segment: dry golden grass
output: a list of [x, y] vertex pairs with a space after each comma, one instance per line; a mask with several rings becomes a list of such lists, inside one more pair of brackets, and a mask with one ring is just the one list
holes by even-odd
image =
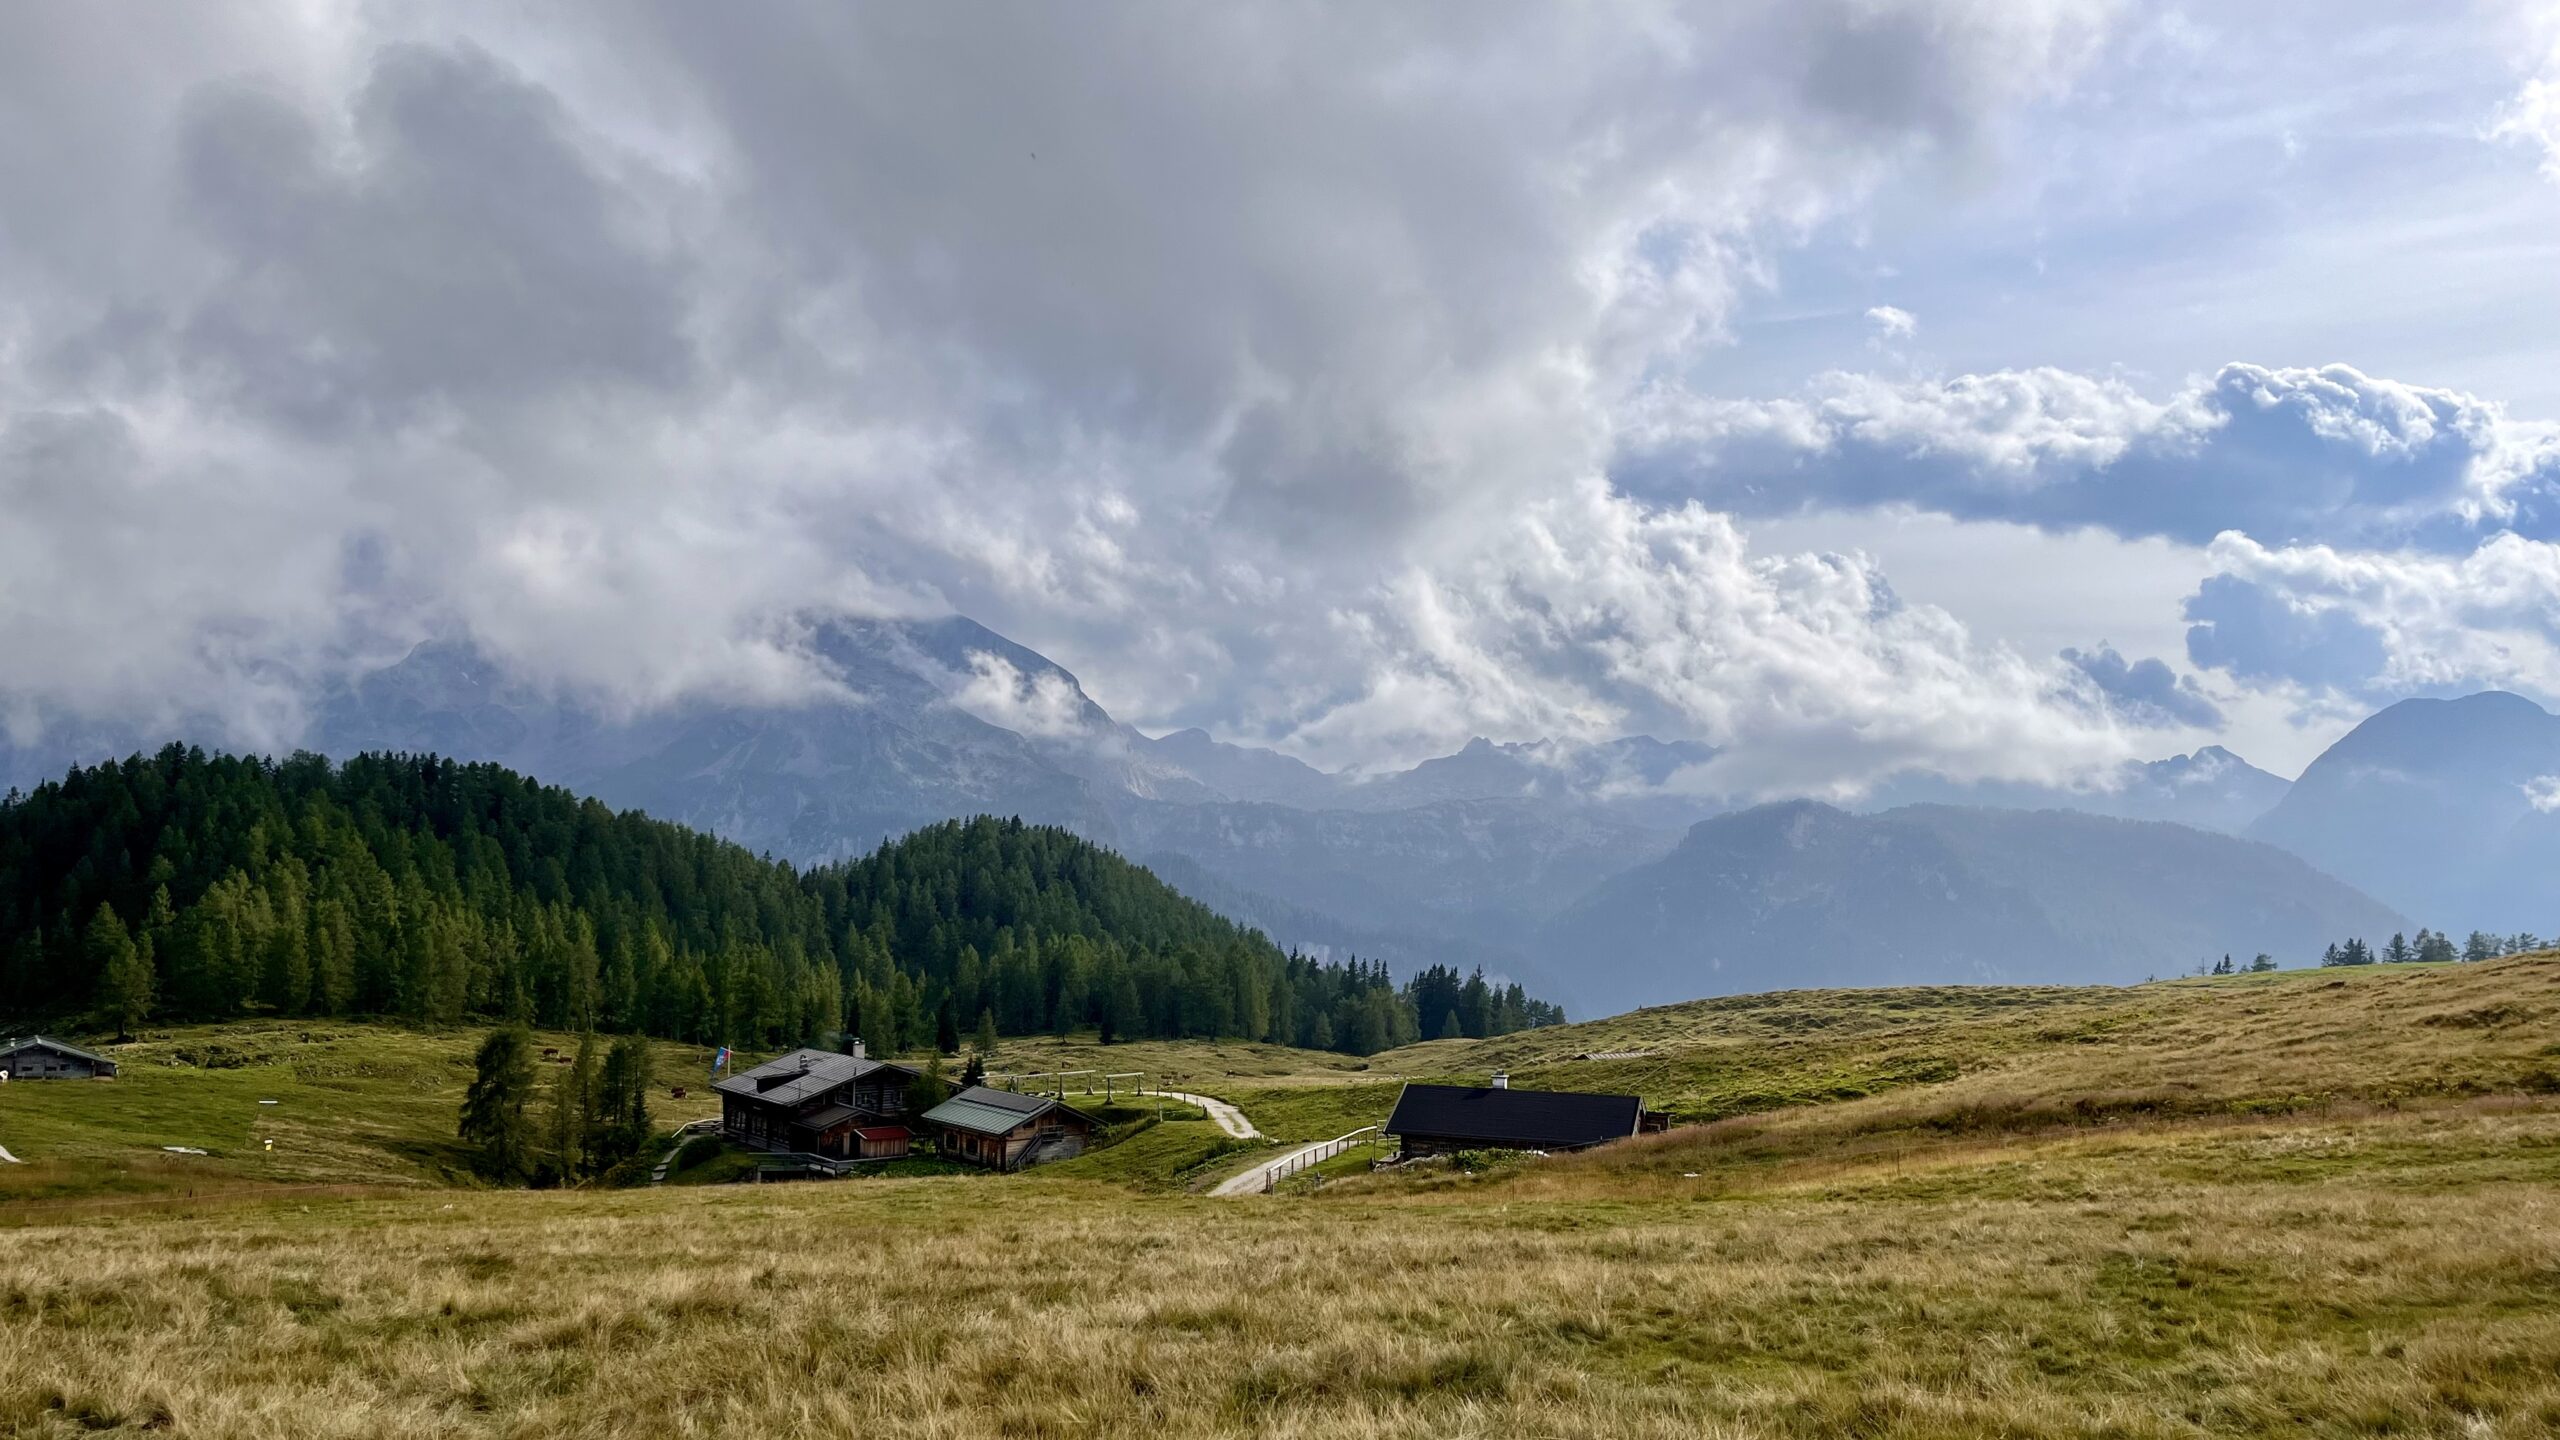
[[2560, 1112], [2539, 1100], [2327, 1119], [2198, 1122], [2110, 1140], [2024, 1141], [1685, 1196], [1650, 1178], [1594, 1193], [1569, 1163], [1495, 1182], [1225, 1203], [1044, 1182], [919, 1181], [605, 1194], [432, 1192], [0, 1232], [0, 1426], [33, 1437], [150, 1426], [189, 1436], [851, 1436], [1970, 1435], [2551, 1434], [2560, 1413]]
[[[0, 1230], [0, 1433], [49, 1437], [128, 1428], [204, 1437], [439, 1436], [1797, 1436], [2543, 1436], [2560, 1431], [2560, 1048], [2560, 967], [2546, 962], [2092, 992], [1872, 992], [1720, 1002], [1607, 1023], [1653, 1029], [1665, 1054], [1637, 1062], [1572, 1062], [1549, 1048], [1597, 1033], [1512, 1037], [1450, 1052], [1557, 1082], [1598, 1065], [1653, 1065], [1703, 1112], [1856, 1074], [1905, 1076], [1822, 1103], [1747, 1105], [1719, 1122], [1557, 1160], [1351, 1178], [1303, 1195], [1223, 1201], [1040, 1175], [549, 1195], [427, 1188], [363, 1195], [308, 1192], [26, 1214]], [[1341, 1072], [1312, 1066], [1259, 1094], [1334, 1104]]]
[[[1821, 1124], [1935, 1124], [1964, 1129], [2070, 1123], [2154, 1114], [2239, 1112], [2560, 1087], [2560, 957], [2547, 955], [2460, 966], [2373, 966], [2109, 987], [1948, 987], [1784, 992], [1702, 1001], [1488, 1040], [1428, 1042], [1372, 1057], [1376, 1075], [1476, 1081], [1500, 1067], [1521, 1087], [1629, 1093], [1688, 1121], [1777, 1112], [1819, 1114]], [[1385, 1118], [1399, 1083], [1304, 1071], [1286, 1079], [1241, 1079], [1225, 1091], [1276, 1136], [1317, 1139]], [[1579, 1060], [1577, 1054], [1646, 1051], [1632, 1059]]]

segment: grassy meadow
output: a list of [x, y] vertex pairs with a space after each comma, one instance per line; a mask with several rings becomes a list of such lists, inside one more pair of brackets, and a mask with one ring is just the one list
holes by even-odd
[[[46, 1437], [148, 1429], [189, 1436], [1207, 1436], [2544, 1436], [2560, 1423], [2560, 959], [2456, 967], [2307, 972], [2118, 989], [1819, 992], [1707, 1002], [1487, 1042], [1438, 1042], [1346, 1065], [1284, 1052], [1218, 1085], [1203, 1054], [1188, 1085], [1332, 1134], [1396, 1074], [1468, 1076], [1502, 1064], [1520, 1084], [1633, 1089], [1703, 1123], [1577, 1156], [1368, 1175], [1354, 1164], [1277, 1196], [1215, 1201], [1190, 1192], [1184, 1118], [1141, 1130], [1114, 1150], [1024, 1176], [526, 1193], [442, 1185], [429, 1155], [395, 1189], [212, 1193], [141, 1205], [0, 1203], [1, 1432]], [[36, 1148], [10, 1086], [0, 1143]]]

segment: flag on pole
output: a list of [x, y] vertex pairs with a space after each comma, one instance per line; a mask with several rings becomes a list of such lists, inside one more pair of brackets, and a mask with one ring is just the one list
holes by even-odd
[[731, 1049], [725, 1045], [718, 1048], [713, 1061], [711, 1069], [712, 1074], [717, 1075], [730, 1059]]

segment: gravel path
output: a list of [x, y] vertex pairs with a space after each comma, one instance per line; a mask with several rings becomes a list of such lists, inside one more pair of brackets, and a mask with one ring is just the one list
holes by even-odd
[[1272, 1169], [1285, 1164], [1296, 1157], [1330, 1142], [1318, 1141], [1290, 1148], [1222, 1181], [1208, 1192], [1213, 1197], [1231, 1198], [1238, 1196], [1263, 1193], [1268, 1186], [1267, 1176]]
[[1216, 1098], [1167, 1090], [1154, 1092], [1167, 1098], [1195, 1105], [1203, 1109], [1225, 1134], [1238, 1139], [1260, 1138], [1260, 1133], [1235, 1106]]

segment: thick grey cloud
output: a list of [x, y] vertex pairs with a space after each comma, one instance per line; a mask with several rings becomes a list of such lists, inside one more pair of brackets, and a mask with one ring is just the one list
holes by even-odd
[[1276, 738], [1335, 762], [1434, 750], [1470, 733], [1588, 736], [1641, 725], [1718, 741], [1749, 784], [1925, 761], [1966, 773], [2043, 773], [2125, 753], [2125, 725], [2074, 701], [2068, 666], [2024, 659], [1893, 593], [1861, 557], [1756, 554], [1729, 518], [1669, 497], [1629, 497], [1600, 478], [1649, 382], [1721, 335], [1734, 295], [1892, 176], [1961, 180], [1990, 162], [2017, 109], [2058, 91], [2102, 36], [2103, 4], [1844, 0], [1826, 5], [1022, 10], [634, 7], [528, 17], [510, 8], [144, 23], [99, 9], [0, 18], [0, 64], [30, 83], [0, 119], [42, 124], [86, 169], [14, 140], [1, 145], [0, 478], [12, 515], [0, 634], [14, 713], [214, 712], [262, 743], [289, 733], [309, 684], [428, 633], [464, 631], [532, 678], [644, 706], [684, 693], [798, 694], [820, 684], [798, 649], [812, 615], [956, 607], [1067, 659], [1118, 712]]
[[245, 83], [211, 83], [189, 98], [178, 131], [178, 217], [221, 271], [186, 313], [171, 317], [174, 347], [196, 394], [249, 418], [339, 441], [361, 428], [393, 434], [441, 417], [473, 425], [547, 424], [546, 404], [584, 390], [691, 397], [697, 357], [684, 328], [686, 279], [680, 264], [648, 235], [646, 211], [602, 170], [607, 157], [581, 154], [578, 131], [555, 97], [477, 48], [442, 49], [405, 43], [382, 47], [340, 116], [316, 117], [285, 98]]
[[2157, 657], [2130, 662], [2112, 646], [2103, 643], [2091, 650], [2065, 649], [2061, 657], [2088, 677], [2106, 695], [2109, 704], [2139, 723], [2164, 727], [2180, 725], [2208, 728], [2223, 724], [2224, 714], [2190, 677], [2179, 675]]

